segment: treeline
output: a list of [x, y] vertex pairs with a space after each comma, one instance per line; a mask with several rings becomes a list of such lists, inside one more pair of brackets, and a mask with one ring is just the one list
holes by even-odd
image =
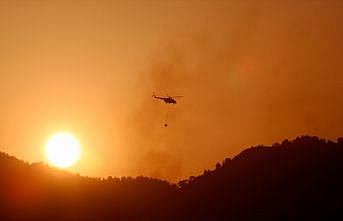
[[286, 140], [271, 146], [259, 146], [248, 148], [232, 159], [228, 158], [217, 164], [213, 170], [205, 170], [201, 176], [192, 176], [175, 184], [160, 180], [141, 176], [136, 178], [126, 177], [90, 178], [71, 174], [39, 163], [31, 164], [26, 163], [4, 153], [0, 153], [0, 220], [141, 220], [159, 220], [163, 221], [174, 220], [289, 220], [293, 219], [304, 220], [329, 220], [342, 218], [343, 175], [343, 139], [341, 138], [334, 142], [309, 136], [303, 136], [290, 141]]

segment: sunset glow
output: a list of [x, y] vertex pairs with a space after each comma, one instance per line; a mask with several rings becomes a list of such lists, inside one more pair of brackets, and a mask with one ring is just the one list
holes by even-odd
[[[243, 0], [125, 1], [121, 0], [75, 1], [18, 1], [2, 0], [0, 4], [0, 150], [17, 156], [29, 162], [45, 161], [56, 166], [45, 151], [46, 143], [49, 137], [59, 132], [72, 133], [81, 142], [81, 157], [75, 166], [67, 168], [71, 172], [93, 177], [124, 176], [148, 176], [176, 182], [190, 176], [203, 173], [204, 169], [213, 167], [215, 162], [226, 157], [232, 158], [251, 145], [260, 144], [271, 145], [286, 138], [290, 139], [304, 134], [321, 136], [333, 140], [342, 135], [343, 127], [343, 99], [341, 95], [343, 86], [343, 43], [343, 0], [293, 0], [273, 1]], [[175, 99], [175, 103], [169, 103], [152, 95], [164, 98], [171, 96], [184, 96]], [[72, 157], [61, 152], [62, 157]]]
[[61, 168], [66, 168], [73, 165], [74, 164], [79, 160], [80, 156], [80, 144], [78, 140], [72, 134], [66, 133], [56, 133], [50, 138], [49, 139], [45, 147], [45, 151], [46, 157], [51, 165]]

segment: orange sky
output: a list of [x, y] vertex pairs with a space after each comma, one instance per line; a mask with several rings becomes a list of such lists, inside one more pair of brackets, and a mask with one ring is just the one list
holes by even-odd
[[[303, 134], [310, 134], [332, 139], [343, 135], [343, 99], [341, 95], [343, 86], [343, 43], [343, 2], [339, 0], [278, 0], [186, 1], [17, 1], [9, 0], [0, 2], [0, 149], [27, 161], [45, 161], [43, 150], [46, 139], [56, 131], [70, 131], [80, 139], [83, 149], [82, 160], [69, 170], [83, 175], [96, 176], [146, 175], [174, 180], [198, 174], [228, 156], [232, 157], [244, 148], [255, 144], [268, 144]], [[170, 107], [151, 99], [153, 90], [157, 93], [184, 96], [175, 107]], [[169, 127], [163, 127], [167, 110]]]

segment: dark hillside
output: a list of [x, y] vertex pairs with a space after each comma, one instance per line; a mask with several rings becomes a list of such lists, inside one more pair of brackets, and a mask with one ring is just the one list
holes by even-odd
[[224, 218], [236, 220], [288, 220], [296, 218], [303, 220], [326, 220], [330, 217], [340, 215], [343, 208], [342, 201], [343, 197], [342, 180], [343, 164], [343, 142], [336, 143], [312, 137], [304, 136], [290, 142], [286, 140], [280, 144], [276, 144], [271, 147], [260, 146], [247, 149], [231, 160], [227, 159], [223, 164], [217, 164], [215, 171], [208, 171], [203, 175], [188, 181], [182, 190], [186, 205], [187, 211], [191, 210], [194, 218], [204, 220], [213, 220], [213, 217]]
[[304, 136], [291, 141], [284, 141], [271, 147], [259, 146], [247, 149], [232, 159], [226, 159], [213, 170], [206, 170], [203, 175], [180, 181], [178, 185], [173, 185], [160, 180], [143, 177], [132, 178], [128, 177], [103, 179], [83, 177], [52, 168], [39, 163], [33, 164], [25, 163], [4, 153], [0, 153], [0, 220], [134, 220], [261, 220], [339, 220], [342, 216], [343, 206], [342, 202], [343, 196], [343, 139], [333, 142], [314, 137]]

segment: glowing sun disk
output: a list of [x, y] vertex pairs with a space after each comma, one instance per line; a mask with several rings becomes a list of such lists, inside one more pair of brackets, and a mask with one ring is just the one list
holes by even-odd
[[51, 164], [57, 167], [61, 168], [65, 168], [70, 166], [74, 164], [79, 160], [80, 154], [80, 144], [78, 140], [71, 134], [67, 133], [57, 133], [50, 137], [46, 144], [45, 149], [45, 153], [46, 157]]

